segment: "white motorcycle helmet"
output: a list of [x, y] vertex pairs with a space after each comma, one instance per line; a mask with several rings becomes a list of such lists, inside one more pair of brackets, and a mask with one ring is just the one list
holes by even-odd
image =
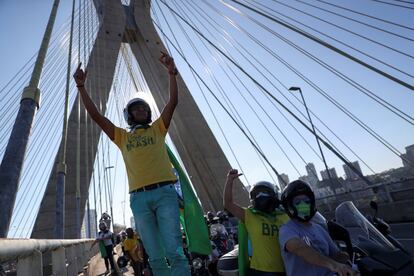
[[137, 104], [145, 105], [148, 110], [148, 116], [146, 121], [145, 124], [147, 124], [151, 123], [152, 119], [152, 114], [150, 106], [144, 99], [140, 98], [134, 98], [129, 101], [123, 111], [124, 118], [128, 125], [133, 126], [134, 124], [133, 120], [132, 122], [132, 117], [129, 111], [130, 107], [134, 105], [139, 105]]

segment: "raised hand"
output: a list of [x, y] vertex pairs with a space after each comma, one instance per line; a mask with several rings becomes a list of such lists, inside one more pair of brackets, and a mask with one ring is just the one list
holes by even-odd
[[229, 170], [229, 171], [227, 175], [227, 180], [228, 180], [232, 181], [236, 179], [243, 174], [241, 173], [239, 173], [237, 169], [233, 169]]
[[81, 68], [82, 63], [79, 63], [79, 64], [73, 76], [76, 83], [78, 87], [84, 86], [86, 79], [87, 75], [87, 71], [84, 72]]
[[177, 74], [177, 70], [175, 66], [174, 59], [166, 53], [165, 52], [161, 52], [161, 56], [160, 56], [159, 60], [168, 70], [170, 75], [175, 75]]

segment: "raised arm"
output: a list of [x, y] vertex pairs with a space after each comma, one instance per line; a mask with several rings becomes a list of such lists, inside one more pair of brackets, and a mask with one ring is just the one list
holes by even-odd
[[238, 177], [242, 175], [241, 173], [239, 174], [237, 169], [232, 169], [228, 172], [227, 179], [225, 185], [224, 191], [223, 202], [224, 208], [227, 210], [242, 221], [244, 222], [245, 220], [245, 210], [240, 206], [233, 202], [233, 188], [234, 180], [238, 178]]
[[77, 85], [79, 93], [82, 99], [83, 105], [84, 103], [85, 108], [90, 116], [101, 128], [109, 137], [113, 141], [115, 137], [115, 127], [112, 122], [100, 113], [92, 100], [88, 94], [86, 90], [84, 85], [86, 80], [87, 71], [84, 72], [81, 68], [81, 62], [73, 76]]
[[313, 265], [324, 267], [331, 271], [335, 272], [340, 276], [351, 276], [356, 275], [352, 268], [344, 264], [338, 262], [328, 257], [321, 254], [317, 251], [311, 247], [307, 245], [304, 241], [298, 238], [293, 238], [288, 240], [285, 245], [285, 249], [289, 252], [294, 254], [302, 258], [307, 262]]
[[162, 119], [165, 127], [168, 129], [175, 109], [178, 103], [178, 91], [177, 82], [176, 78], [177, 72], [173, 58], [167, 54], [162, 52], [162, 54], [160, 58], [160, 62], [168, 69], [169, 77], [169, 99], [161, 114]]

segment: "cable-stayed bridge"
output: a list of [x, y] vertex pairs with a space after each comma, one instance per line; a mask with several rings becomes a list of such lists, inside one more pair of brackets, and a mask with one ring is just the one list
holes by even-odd
[[[115, 147], [88, 117], [78, 99], [76, 88], [71, 76], [78, 63], [82, 62], [89, 72], [87, 88], [100, 110], [118, 126], [127, 127], [121, 113], [127, 101], [137, 95], [151, 100], [156, 117], [166, 101], [168, 85], [164, 70], [158, 62], [159, 51], [167, 51], [175, 58], [179, 71], [180, 102], [171, 127], [169, 143], [175, 150], [190, 177], [204, 210], [220, 210], [222, 190], [227, 170], [235, 166], [244, 172], [243, 184], [249, 185], [260, 179], [268, 179], [278, 184], [282, 173], [288, 173], [291, 179], [304, 176], [304, 166], [312, 162], [321, 170], [358, 160], [362, 169], [354, 168], [367, 191], [376, 184], [373, 177], [367, 177], [404, 162], [409, 172], [414, 159], [403, 153], [403, 148], [412, 143], [414, 116], [410, 108], [413, 101], [413, 26], [407, 19], [411, 8], [409, 4], [371, 1], [356, 5], [323, 1], [119, 1], [75, 1], [66, 21], [53, 27], [50, 39], [44, 46], [44, 65], [39, 65], [37, 52], [12, 77], [1, 84], [0, 148], [2, 185], [10, 185], [11, 189], [2, 190], [2, 207], [8, 199], [10, 209], [6, 208], [7, 238], [56, 238], [55, 216], [60, 216], [64, 234], [61, 238], [79, 239], [84, 216], [89, 230], [87, 237], [95, 236], [90, 226], [102, 212], [111, 213], [116, 221], [125, 223], [127, 186], [123, 161]], [[240, 202], [248, 203], [246, 189], [240, 184], [238, 192]], [[27, 135], [26, 143], [15, 139]], [[342, 197], [334, 195], [334, 203]], [[65, 185], [58, 185], [63, 176]], [[23, 151], [9, 150], [13, 146]], [[335, 177], [328, 173], [328, 181]]]

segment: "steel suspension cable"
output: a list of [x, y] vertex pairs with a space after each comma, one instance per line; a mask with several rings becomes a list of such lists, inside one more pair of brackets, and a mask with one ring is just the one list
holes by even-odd
[[410, 58], [414, 59], [414, 56], [412, 55], [380, 42], [350, 30], [346, 28], [333, 23], [319, 17], [311, 14], [300, 9], [295, 8], [290, 5], [283, 3], [277, 0], [272, 0], [272, 1], [284, 6], [292, 9], [296, 11], [304, 14], [310, 17], [342, 30], [368, 41], [378, 45], [395, 52]]
[[[221, 65], [223, 71], [241, 96], [248, 105], [252, 111], [256, 116], [269, 134], [270, 134], [274, 141], [290, 163], [294, 169], [295, 169], [299, 176], [301, 175], [299, 171], [293, 163], [292, 161], [285, 151], [281, 146], [274, 136], [260, 117], [250, 103], [241, 92], [232, 79], [224, 69]], [[251, 97], [266, 115], [277, 129], [302, 160], [306, 163], [306, 162], [301, 155], [286, 136], [282, 130], [277, 126], [263, 107], [252, 94], [250, 91], [228, 64], [226, 63], [227, 66], [231, 71], [234, 77], [240, 82]], [[189, 16], [186, 14], [187, 19], [192, 22]], [[225, 62], [221, 57], [218, 57]], [[246, 125], [243, 126], [248, 129]], [[204, 41], [201, 42], [205, 45]], [[209, 47], [205, 46], [207, 49]], [[252, 135], [250, 131], [248, 132]]]
[[[243, 167], [240, 162], [236, 156], [235, 152], [229, 141], [227, 136], [224, 131], [222, 127], [219, 123], [218, 119], [215, 113], [214, 113], [210, 103], [204, 93], [201, 93], [203, 97], [203, 98], [207, 105], [211, 114], [213, 117], [226, 143], [226, 144], [230, 150], [232, 156], [236, 162], [237, 165], [240, 170], [243, 171]], [[193, 73], [192, 72], [193, 77], [196, 81], [198, 87], [200, 91], [203, 91], [199, 82]], [[177, 40], [175, 36], [173, 35], [173, 37], [179, 49], [182, 53], [184, 53], [182, 49], [179, 45]], [[243, 174], [243, 177], [247, 184], [250, 185], [250, 183], [246, 175]], [[265, 165], [265, 168], [267, 171], [270, 177], [272, 178], [272, 176], [267, 167]], [[167, 24], [169, 31], [173, 34], [173, 33], [169, 25]], [[164, 14], [163, 13], [163, 17], [166, 22], [166, 18]], [[158, 4], [157, 6], [160, 10], [161, 11], [162, 11]], [[167, 41], [166, 41], [165, 45], [168, 45]], [[160, 22], [158, 19], [158, 23], [160, 24]], [[258, 158], [261, 158], [260, 154]], [[260, 160], [263, 162], [262, 158]]]
[[385, 23], [405, 29], [414, 31], [414, 28], [409, 27], [404, 25], [377, 17], [367, 14], [348, 8], [344, 7], [340, 5], [331, 3], [327, 1], [321, 0], [314, 0], [334, 7], [335, 7], [339, 9], [348, 11], [348, 12], [356, 14], [372, 19]]
[[264, 25], [259, 22], [248, 15], [241, 13], [242, 14], [263, 28], [291, 46], [302, 53], [310, 58], [322, 66], [327, 69], [340, 78], [351, 85], [358, 90], [376, 102], [410, 124], [414, 126], [414, 118], [398, 108], [377, 95], [371, 91], [342, 73], [336, 69], [320, 59], [310, 53], [301, 47], [287, 39], [283, 37]]
[[[261, 63], [257, 58], [244, 48], [244, 46], [233, 39], [226, 33], [227, 37], [232, 41], [228, 44], [234, 46], [232, 45], [236, 44], [244, 50], [257, 64], [261, 65], [262, 69], [268, 73], [281, 85], [288, 91], [288, 87], [281, 82], [271, 71], [263, 65]], [[272, 86], [275, 89], [279, 92], [281, 96], [285, 98], [302, 116], [305, 120], [309, 120], [301, 110], [300, 110], [291, 102], [289, 98], [276, 87], [271, 80], [269, 80], [255, 64], [251, 62], [249, 58], [247, 58], [238, 50], [241, 55], [245, 57], [246, 61], [256, 69], [258, 73], [262, 75]], [[310, 110], [311, 114], [315, 117], [343, 144], [359, 159], [372, 171], [373, 171], [366, 162], [359, 157], [338, 135], [334, 132], [315, 114]], [[294, 98], [302, 105], [304, 104], [296, 97]], [[321, 131], [321, 134], [325, 139], [329, 141], [329, 140]], [[272, 100], [271, 102], [275, 108], [277, 108], [276, 104]], [[334, 144], [330, 142], [335, 149], [339, 151], [334, 145]], [[227, 41], [226, 37], [222, 37]], [[269, 99], [271, 98], [266, 94]], [[280, 114], [284, 115], [283, 113]]]
[[[248, 63], [256, 69], [258, 73], [262, 75], [281, 95], [283, 97], [307, 120], [309, 119], [291, 102], [289, 98], [278, 89], [271, 80], [270, 80], [263, 74], [261, 70], [257, 68], [256, 64], [258, 64], [268, 73], [279, 83], [287, 90], [289, 89], [267, 68], [253, 55], [248, 51], [239, 42], [235, 40], [224, 31], [221, 31], [227, 35], [225, 36], [221, 34], [228, 44], [238, 51], [238, 53], [244, 57]], [[315, 114], [311, 112], [313, 115], [320, 122], [352, 153], [361, 161], [366, 165], [368, 169], [375, 173], [365, 161], [359, 156], [334, 132]], [[322, 160], [322, 159], [319, 155], [300, 133], [295, 126], [293, 126], [289, 119], [284, 115], [272, 100], [271, 103], [287, 121], [305, 142], [316, 155]], [[211, 20], [206, 19], [200, 12], [199, 15], [208, 23], [215, 21], [208, 15], [207, 15], [203, 9], [199, 9]], [[234, 46], [236, 44], [241, 48], [248, 54], [250, 58], [246, 57], [241, 51]], [[322, 132], [321, 135], [333, 145], [336, 150], [340, 152], [329, 140]], [[270, 100], [272, 99], [265, 93], [263, 94]], [[302, 106], [304, 104], [300, 100], [296, 98]], [[221, 33], [216, 27], [216, 33]], [[188, 6], [192, 6], [190, 1]], [[254, 63], [250, 61], [250, 59], [254, 60]], [[195, 9], [194, 7], [191, 8]], [[224, 48], [223, 46], [220, 47]]]
[[[310, 39], [315, 42], [322, 45], [335, 52], [375, 72], [411, 90], [414, 90], [414, 86], [375, 67], [357, 58], [322, 40], [312, 35], [306, 33], [299, 29], [279, 20], [277, 20], [264, 14], [257, 10], [253, 9], [237, 0], [229, 0], [257, 13], [285, 27]], [[227, 5], [227, 3], [223, 3]]]
[[[224, 56], [244, 74], [249, 78], [255, 83], [259, 85], [266, 93], [293, 117], [306, 129], [310, 132], [314, 134], [317, 139], [321, 142], [333, 153], [346, 164], [362, 179], [369, 184], [370, 182], [365, 176], [350, 163], [338, 152], [319, 135], [313, 132], [311, 128], [306, 124], [295, 114], [288, 108], [278, 99], [273, 95], [254, 78], [247, 73], [239, 64], [230, 58], [224, 53], [216, 46], [212, 43], [202, 34], [198, 32], [199, 34], [215, 48]], [[180, 15], [167, 4], [163, 1], [160, 1], [167, 7], [192, 29], [197, 32], [197, 30], [190, 24]], [[193, 68], [186, 59], [184, 60]]]
[[380, 3], [396, 7], [408, 9], [414, 9], [414, 7], [410, 7], [398, 4], [388, 2], [380, 0], [371, 0], [371, 1]]
[[344, 18], [362, 25], [388, 34], [394, 36], [413, 42], [414, 40], [414, 39], [410, 38], [406, 36], [395, 33], [378, 27], [370, 24], [344, 15], [339, 13], [334, 12], [324, 8], [313, 5], [302, 0], [295, 0], [295, 1], [314, 8], [324, 11], [328, 13], [333, 14], [339, 17]]
[[[256, 6], [258, 5], [264, 7], [265, 7], [275, 13], [297, 23], [298, 24], [303, 26], [315, 32], [332, 40], [353, 50], [376, 61], [376, 62], [380, 63], [409, 77], [414, 78], [414, 75], [413, 75], [394, 66], [380, 59], [373, 56], [373, 55], [369, 54], [366, 52], [356, 48], [353, 46], [336, 38], [332, 36], [322, 32], [308, 25], [303, 23], [296, 19], [281, 13], [256, 1], [251, 1], [251, 5], [252, 5], [263, 12], [265, 12], [260, 8]], [[256, 5], [252, 4], [252, 2], [256, 3]], [[268, 12], [267, 15], [271, 16]]]
[[[189, 67], [208, 90], [210, 93], [224, 110], [236, 125], [249, 141], [252, 145], [262, 156], [278, 177], [280, 176], [280, 175], [273, 165], [270, 162], [267, 158], [265, 154], [261, 151], [253, 141], [247, 134], [244, 129], [240, 126], [236, 120], [230, 113], [217, 97], [212, 91], [211, 89], [204, 81], [188, 61], [179, 51], [177, 47], [172, 42], [169, 38], [155, 21], [153, 21], [160, 31], [164, 33], [164, 35], [170, 43], [176, 50], [187, 64]], [[165, 4], [164, 2], [161, 3]]]
[[[207, 65], [205, 60], [202, 56], [198, 50], [197, 52], [195, 45], [192, 43], [190, 38], [176, 18], [174, 14], [173, 16], [174, 18], [179, 25], [182, 31], [186, 36], [187, 39], [196, 53], [198, 57], [203, 63], [205, 68], [208, 69], [208, 73], [212, 79], [214, 83], [216, 88], [217, 88], [224, 99], [233, 117], [237, 118], [239, 125], [241, 121], [243, 126], [247, 131], [251, 138], [260, 150], [263, 151], [255, 138], [243, 119], [242, 118], [237, 110], [234, 105], [226, 94], [223, 88], [215, 77], [211, 72], [211, 69]], [[274, 183], [276, 183], [276, 181], [270, 172], [264, 160], [260, 154], [256, 150], [255, 152]], [[193, 76], [196, 81], [200, 91], [205, 91], [201, 87], [198, 80], [193, 74]], [[209, 109], [213, 112], [212, 108], [208, 100], [202, 92], [202, 94], [206, 101], [209, 106]], [[236, 156], [235, 158], [236, 162], [241, 170], [244, 170], [240, 163]], [[179, 46], [178, 40], [175, 38], [174, 34], [170, 28], [170, 32], [171, 32], [178, 46]], [[232, 85], [240, 92], [239, 88], [232, 81]], [[217, 119], [216, 123], [221, 130], [222, 128]], [[251, 183], [247, 180], [247, 177], [244, 177], [248, 185]], [[184, 53], [180, 47], [180, 49], [184, 56]], [[227, 136], [225, 139], [227, 140], [230, 146]], [[296, 169], [294, 165], [292, 166]]]
[[[244, 30], [244, 34], [245, 33], [253, 40], [260, 45], [267, 51], [281, 62], [310, 85], [318, 92], [326, 96], [326, 98], [330, 101], [343, 112], [353, 120], [381, 143], [389, 149], [395, 154], [400, 157], [401, 153], [393, 146], [387, 141], [363, 122], [335, 100], [305, 76], [275, 53], [254, 37], [249, 33]], [[233, 23], [231, 23], [239, 29], [243, 29]], [[407, 162], [411, 162], [408, 159]]]

